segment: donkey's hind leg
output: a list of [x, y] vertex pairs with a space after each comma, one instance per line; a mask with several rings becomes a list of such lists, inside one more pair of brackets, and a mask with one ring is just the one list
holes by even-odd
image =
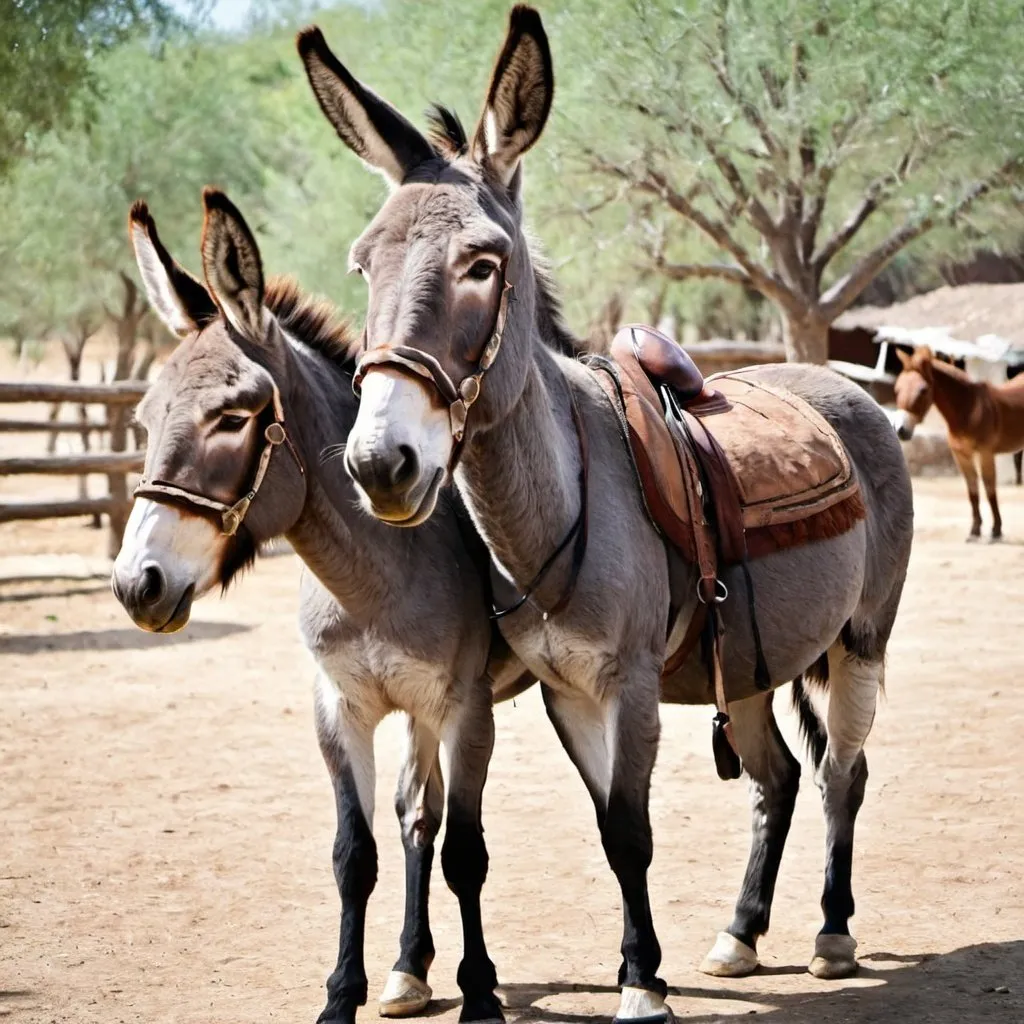
[[448, 810], [445, 839], [441, 851], [442, 868], [446, 882], [459, 901], [464, 943], [463, 958], [457, 970], [457, 982], [463, 994], [460, 1022], [504, 1021], [504, 1017], [496, 994], [497, 982], [495, 967], [486, 949], [481, 916], [481, 891], [487, 875], [489, 860], [483, 835], [482, 816], [482, 796], [494, 743], [494, 729], [490, 687], [479, 686], [473, 693], [470, 703], [444, 725], [442, 739], [447, 757], [448, 781]]
[[858, 969], [855, 957], [856, 942], [849, 932], [849, 920], [855, 909], [852, 888], [852, 865], [855, 821], [864, 797], [869, 770], [863, 748], [874, 720], [877, 698], [884, 676], [884, 652], [871, 652], [871, 657], [862, 656], [857, 650], [862, 647], [848, 624], [841, 639], [828, 651], [828, 707], [825, 725], [826, 740], [815, 777], [822, 795], [826, 829], [826, 853], [825, 880], [821, 904], [825, 920], [815, 944], [815, 955], [809, 967], [810, 973], [819, 978], [833, 979], [851, 976]]
[[800, 765], [787, 746], [780, 732], [772, 710], [773, 691], [730, 705], [729, 709], [734, 741], [749, 779], [752, 810], [752, 844], [742, 888], [736, 904], [733, 921], [725, 932], [720, 933], [714, 947], [699, 967], [701, 971], [714, 976], [737, 977], [751, 974], [759, 964], [756, 949], [757, 939], [768, 931], [772, 901], [784, 846], [790, 827], [800, 781]]
[[400, 940], [400, 952], [379, 999], [380, 1015], [386, 1017], [414, 1016], [427, 1007], [432, 994], [426, 978], [435, 952], [429, 924], [428, 900], [435, 839], [442, 820], [444, 789], [438, 754], [438, 740], [430, 731], [410, 716], [407, 723], [407, 741], [405, 759], [400, 772], [394, 807], [400, 824], [405, 857], [406, 896], [404, 925]]
[[989, 451], [979, 453], [979, 460], [982, 480], [993, 519], [991, 537], [993, 541], [1000, 540], [1002, 536], [1002, 522], [997, 498], [996, 481], [996, 467], [994, 454]]

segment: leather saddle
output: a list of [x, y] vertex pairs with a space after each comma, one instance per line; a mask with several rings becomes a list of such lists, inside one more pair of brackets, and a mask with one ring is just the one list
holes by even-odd
[[[723, 563], [732, 564], [844, 532], [865, 515], [856, 478], [841, 440], [828, 422], [802, 398], [757, 379], [757, 366], [704, 378], [690, 356], [672, 340], [651, 327], [630, 324], [619, 331], [611, 343], [610, 360], [594, 360], [599, 379], [620, 415], [648, 511], [657, 528], [692, 562], [696, 562], [703, 529], [714, 529], [716, 550]], [[695, 474], [700, 485], [697, 505], [687, 498], [686, 478]]]

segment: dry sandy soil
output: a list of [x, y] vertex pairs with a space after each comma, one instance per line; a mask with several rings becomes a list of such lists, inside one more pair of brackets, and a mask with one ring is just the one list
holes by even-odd
[[[0, 1016], [25, 1024], [147, 1022], [314, 1021], [336, 950], [337, 902], [331, 868], [333, 797], [314, 742], [311, 707], [312, 668], [295, 629], [299, 565], [293, 555], [266, 558], [226, 599], [201, 601], [189, 629], [171, 638], [135, 630], [102, 580], [7, 580], [0, 590]], [[1003, 489], [1007, 543], [966, 546], [967, 508], [958, 479], [919, 483], [916, 550], [888, 667], [888, 688], [868, 748], [872, 779], [859, 824], [855, 876], [862, 975], [850, 982], [822, 983], [805, 974], [819, 918], [823, 836], [817, 792], [806, 772], [759, 975], [740, 981], [709, 980], [694, 969], [729, 916], [746, 857], [749, 817], [745, 786], [716, 780], [709, 743], [710, 709], [667, 709], [652, 797], [656, 852], [650, 884], [673, 1010], [683, 1019], [706, 1022], [753, 1014], [770, 1024], [1024, 1021], [1024, 816], [1020, 808], [1024, 712], [1020, 631], [1024, 578], [1024, 490]], [[617, 889], [604, 860], [588, 799], [532, 692], [497, 710], [498, 740], [484, 807], [492, 869], [484, 893], [486, 930], [514, 1020], [586, 1024], [614, 1013], [620, 920]], [[378, 991], [397, 951], [402, 899], [401, 849], [391, 808], [401, 724], [393, 717], [378, 732], [378, 837], [381, 871], [368, 922], [367, 960], [372, 996]], [[457, 1020], [460, 933], [456, 904], [437, 873], [432, 910], [438, 955], [430, 977], [437, 999], [428, 1012], [440, 1022]], [[102, 555], [105, 538], [75, 521], [0, 527], [0, 558], [54, 552]], [[796, 750], [794, 722], [788, 711], [782, 727]]]

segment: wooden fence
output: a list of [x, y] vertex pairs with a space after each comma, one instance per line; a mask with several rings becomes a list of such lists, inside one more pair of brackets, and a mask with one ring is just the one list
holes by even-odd
[[[0, 383], [0, 404], [50, 403], [55, 408], [64, 402], [80, 406], [79, 422], [37, 419], [0, 419], [0, 433], [79, 434], [86, 442], [91, 434], [107, 435], [106, 450], [80, 453], [0, 458], [0, 477], [24, 474], [78, 476], [83, 483], [78, 499], [0, 502], [0, 523], [18, 520], [33, 520], [86, 515], [107, 515], [109, 526], [108, 551], [112, 558], [119, 549], [131, 502], [127, 482], [128, 474], [141, 472], [145, 456], [136, 438], [137, 450], [128, 451], [131, 410], [148, 388], [146, 381], [119, 381], [114, 383], [94, 385], [77, 383]], [[90, 474], [104, 474], [107, 478], [107, 495], [100, 497], [87, 497], [84, 492], [84, 478]], [[85, 409], [93, 404], [104, 408], [103, 421], [88, 420]]]

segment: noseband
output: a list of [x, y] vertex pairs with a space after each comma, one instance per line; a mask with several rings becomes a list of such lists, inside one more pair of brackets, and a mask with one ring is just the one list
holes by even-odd
[[274, 450], [284, 443], [295, 460], [300, 473], [304, 475], [304, 468], [298, 454], [285, 429], [283, 408], [278, 387], [274, 384], [272, 405], [274, 418], [266, 427], [263, 433], [265, 441], [251, 486], [243, 496], [233, 504], [228, 504], [184, 488], [171, 481], [141, 479], [133, 492], [133, 498], [146, 498], [159, 502], [168, 499], [190, 505], [204, 512], [209, 511], [219, 513], [222, 533], [228, 537], [233, 536], [241, 525], [264, 480]]
[[502, 291], [494, 328], [476, 363], [476, 369], [456, 386], [437, 358], [422, 350], [406, 346], [397, 346], [366, 351], [360, 359], [353, 378], [353, 392], [360, 396], [362, 380], [372, 367], [385, 366], [430, 382], [448, 406], [451, 432], [454, 444], [447, 469], [450, 476], [461, 455], [469, 411], [480, 395], [484, 376], [495, 361], [499, 352], [507, 319], [509, 302], [514, 298], [514, 285], [503, 274]]

